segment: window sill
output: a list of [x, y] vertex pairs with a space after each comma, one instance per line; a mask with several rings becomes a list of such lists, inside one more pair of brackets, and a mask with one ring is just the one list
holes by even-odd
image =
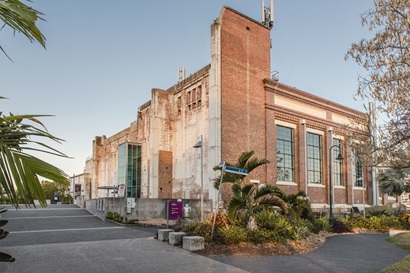
[[358, 190], [362, 191], [365, 190], [366, 192], [366, 188], [360, 187], [355, 187], [357, 186], [353, 187], [353, 190]]
[[294, 182], [281, 181], [277, 181], [276, 184], [279, 185], [293, 186], [297, 186], [298, 185]]
[[345, 189], [345, 186], [338, 185], [334, 185], [334, 189]]
[[326, 188], [324, 187], [326, 186], [322, 184], [318, 184], [310, 183], [309, 182], [308, 187]]

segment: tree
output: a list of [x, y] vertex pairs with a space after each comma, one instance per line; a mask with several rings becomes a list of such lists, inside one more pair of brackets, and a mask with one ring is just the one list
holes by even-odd
[[384, 111], [389, 112], [400, 107], [408, 107], [409, 103], [410, 63], [410, 2], [406, 0], [374, 0], [374, 8], [362, 14], [362, 26], [368, 26], [369, 31], [376, 32], [373, 38], [367, 39], [363, 39], [357, 43], [353, 44], [347, 54], [346, 59], [351, 58], [364, 68], [368, 73], [368, 77], [361, 77], [359, 83], [358, 95], [378, 102]]
[[[40, 184], [39, 177], [41, 177], [64, 184], [69, 184], [68, 176], [60, 169], [30, 154], [30, 152], [35, 152], [51, 154], [56, 156], [67, 157], [66, 155], [39, 140], [50, 140], [61, 144], [62, 140], [48, 133], [45, 127], [38, 119], [44, 115], [11, 115], [7, 116], [0, 114], [0, 189], [3, 194], [8, 197], [13, 205], [19, 207], [19, 199], [29, 205], [34, 196], [38, 198], [42, 206], [46, 205], [45, 197]], [[38, 124], [40, 127], [33, 126]]]
[[241, 184], [235, 183], [232, 187], [233, 197], [229, 203], [228, 214], [229, 219], [234, 220], [239, 218], [240, 221], [249, 228], [252, 229], [256, 228], [255, 219], [255, 213], [256, 213], [264, 209], [269, 209], [274, 207], [278, 207], [284, 215], [288, 213], [287, 205], [282, 198], [285, 196], [284, 192], [275, 186], [267, 185], [258, 189], [254, 184], [249, 184], [241, 186]]
[[[256, 157], [250, 158], [254, 155], [254, 151], [250, 151], [248, 152], [243, 152], [239, 157], [236, 164], [226, 162], [225, 165], [247, 170], [248, 170], [248, 174], [249, 173], [258, 167], [269, 163], [269, 160], [265, 159], [260, 159]], [[222, 179], [222, 183], [228, 182], [232, 182], [237, 184], [241, 184], [244, 179], [243, 175], [225, 172]], [[214, 188], [219, 190], [220, 184], [220, 175], [214, 179]], [[218, 166], [215, 166], [214, 169], [216, 171], [222, 168]]]
[[410, 189], [409, 170], [403, 170], [387, 169], [387, 170], [379, 175], [378, 179], [380, 184], [380, 188], [383, 193], [400, 195], [405, 192], [410, 192]]
[[[18, 0], [0, 0], [0, 20], [4, 22], [3, 26], [0, 30], [5, 26], [7, 26], [11, 28], [15, 31], [19, 32], [26, 36], [31, 42], [37, 41], [45, 48], [46, 44], [46, 40], [44, 36], [41, 32], [36, 25], [37, 20], [45, 20], [40, 16], [44, 15], [42, 13], [26, 5]], [[0, 50], [10, 59], [3, 48], [0, 45]]]
[[58, 200], [61, 202], [67, 202], [68, 196], [72, 197], [71, 196], [70, 194], [66, 194], [70, 191], [68, 185], [54, 182], [55, 181], [42, 181], [41, 184], [42, 192], [43, 190], [46, 199], [54, 200], [55, 194], [56, 192], [57, 194]]
[[[373, 38], [363, 39], [352, 45], [345, 57], [356, 62], [366, 70], [367, 76], [360, 76], [357, 96], [376, 105], [378, 125], [370, 124], [369, 131], [378, 136], [378, 141], [364, 144], [361, 150], [366, 150], [362, 154], [373, 160], [377, 154], [377, 160], [372, 162], [372, 166], [379, 165], [391, 168], [399, 172], [408, 172], [410, 165], [410, 156], [409, 152], [410, 144], [409, 122], [410, 94], [409, 88], [410, 84], [410, 2], [406, 0], [374, 0], [374, 7], [361, 15], [362, 25], [374, 34]], [[386, 175], [392, 174], [390, 181], [398, 181], [392, 171], [380, 176], [379, 181], [386, 181]]]

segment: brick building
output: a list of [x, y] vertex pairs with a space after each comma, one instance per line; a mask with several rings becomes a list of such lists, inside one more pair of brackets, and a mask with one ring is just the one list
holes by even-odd
[[[320, 208], [329, 203], [329, 170], [333, 173], [335, 207], [350, 207], [354, 204], [363, 204], [363, 193], [366, 204], [372, 204], [372, 195], [370, 183], [371, 176], [359, 160], [355, 160], [347, 141], [347, 132], [342, 129], [354, 118], [364, 114], [358, 111], [291, 87], [270, 78], [270, 28], [228, 7], [223, 7], [219, 16], [211, 27], [211, 49], [210, 64], [166, 90], [153, 89], [150, 101], [139, 107], [137, 119], [127, 128], [111, 137], [97, 136], [93, 142], [93, 154], [87, 162], [87, 178], [91, 179], [92, 198], [105, 196], [106, 192], [97, 187], [127, 184], [129, 197], [144, 198], [175, 198], [198, 199], [200, 195], [201, 167], [204, 171], [205, 198], [216, 201], [216, 192], [212, 185], [217, 174], [212, 168], [222, 161], [234, 162], [242, 152], [254, 150], [257, 157], [270, 159], [270, 163], [257, 169], [246, 178], [258, 180], [262, 183], [276, 185], [291, 194], [303, 190], [308, 194], [314, 207]], [[203, 135], [204, 163], [200, 166], [200, 152], [192, 147]], [[340, 150], [345, 159], [341, 162], [334, 160]], [[332, 150], [333, 160], [329, 163]]]

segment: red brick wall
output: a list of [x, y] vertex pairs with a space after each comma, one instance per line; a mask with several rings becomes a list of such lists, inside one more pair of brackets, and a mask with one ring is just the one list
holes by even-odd
[[[222, 160], [234, 163], [240, 154], [245, 151], [254, 150], [257, 157], [264, 158], [265, 154], [265, 95], [263, 79], [270, 77], [270, 30], [256, 22], [225, 7], [222, 15], [221, 36], [221, 81], [222, 85], [221, 134]], [[250, 174], [266, 181], [266, 169], [259, 168]]]
[[172, 159], [173, 159], [171, 151], [161, 151], [160, 149], [159, 154], [158, 175], [158, 181], [159, 185], [158, 190], [158, 197], [161, 198], [172, 198]]

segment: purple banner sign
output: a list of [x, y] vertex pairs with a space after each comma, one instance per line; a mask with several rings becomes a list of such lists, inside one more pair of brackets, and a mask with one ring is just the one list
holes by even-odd
[[183, 202], [181, 201], [177, 201], [169, 200], [168, 203], [168, 219], [171, 220], [176, 220], [180, 218], [182, 218], [183, 212]]

